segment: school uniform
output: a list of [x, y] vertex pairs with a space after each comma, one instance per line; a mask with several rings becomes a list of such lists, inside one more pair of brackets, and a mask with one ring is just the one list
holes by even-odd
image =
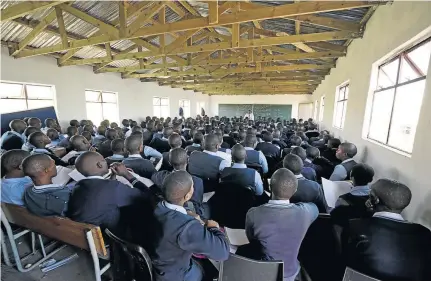
[[353, 187], [349, 193], [342, 195], [338, 198], [336, 202], [335, 207], [330, 213], [333, 220], [336, 224], [343, 226], [347, 224], [350, 219], [371, 217], [373, 213], [366, 207], [365, 202], [369, 199], [369, 195], [371, 190], [369, 186], [365, 185], [366, 186], [357, 186]]
[[250, 147], [245, 147], [247, 157], [245, 160], [245, 164], [250, 165], [260, 165], [262, 168], [264, 174], [268, 173], [268, 164], [266, 159], [264, 155], [261, 151], [257, 151]]
[[203, 150], [200, 144], [198, 144], [192, 143], [192, 144], [188, 146], [185, 148], [187, 152], [187, 153], [190, 157], [190, 154], [194, 151], [200, 151], [202, 152]]
[[71, 150], [70, 138], [68, 137], [67, 137], [63, 139], [58, 143], [57, 147], [58, 145], [58, 147], [62, 147], [66, 148], [66, 152], [72, 151]]
[[87, 151], [77, 151], [73, 150], [71, 151], [61, 158], [61, 160], [67, 163], [71, 163], [69, 161], [73, 158], [74, 158], [73, 163], [70, 165], [74, 165], [74, 163], [77, 157]]
[[230, 153], [227, 152], [231, 150], [227, 150], [223, 151], [219, 149], [216, 153], [216, 155], [222, 158], [228, 162], [231, 163], [232, 161], [232, 157]]
[[332, 174], [329, 180], [333, 181], [337, 181], [350, 180], [350, 173], [353, 168], [353, 167], [358, 163], [351, 158], [343, 161], [338, 165], [336, 165]]
[[145, 145], [141, 154], [143, 157], [148, 159], [152, 157], [160, 159], [163, 157], [161, 153], [155, 149], [149, 146]]
[[155, 167], [153, 165], [150, 160], [145, 159], [144, 160], [140, 154], [130, 154], [127, 159], [126, 157], [123, 161], [126, 167], [131, 169], [137, 174], [142, 177], [149, 179], [151, 178], [151, 177], [156, 171]]
[[24, 193], [27, 188], [33, 186], [33, 182], [29, 177], [25, 176], [20, 178], [1, 178], [1, 202], [13, 204], [23, 206], [25, 205], [24, 200]]
[[228, 183], [244, 187], [245, 188], [249, 187], [254, 191], [256, 195], [263, 195], [263, 183], [259, 173], [255, 169], [247, 168], [246, 164], [235, 163], [230, 167], [226, 167], [221, 173], [220, 179], [221, 183]]
[[169, 171], [169, 172], [173, 170], [173, 168], [169, 161], [169, 152], [164, 152], [162, 155], [162, 159], [159, 161], [162, 161], [162, 167], [161, 165], [160, 170], [162, 170]]
[[251, 209], [247, 213], [245, 226], [246, 234], [250, 242], [248, 246], [238, 248], [237, 254], [245, 253], [245, 256], [252, 257], [263, 260], [282, 260], [284, 263], [284, 281], [294, 281], [300, 270], [300, 265], [297, 259], [298, 254], [301, 243], [310, 225], [318, 217], [318, 209], [313, 203], [302, 203], [294, 204], [287, 200], [270, 200], [268, 203]]
[[322, 188], [317, 182], [312, 181], [305, 178], [301, 175], [295, 175], [298, 180], [298, 185], [297, 190], [294, 194], [289, 200], [293, 203], [298, 203], [302, 202], [305, 203], [314, 203], [317, 207], [320, 213], [327, 213], [327, 207]]
[[20, 149], [25, 142], [26, 142], [25, 137], [25, 136], [14, 131], [7, 131], [1, 136], [0, 141], [0, 147], [5, 150]]
[[224, 134], [223, 137], [223, 142], [227, 144], [229, 146], [226, 148], [232, 148], [236, 143], [235, 139], [231, 136], [228, 134]]
[[168, 152], [171, 148], [168, 142], [168, 139], [161, 137], [163, 138], [160, 138], [156, 137], [155, 139], [154, 137], [149, 146], [161, 153], [166, 152]]
[[154, 247], [149, 250], [153, 266], [155, 281], [198, 281], [202, 280], [203, 272], [199, 265], [191, 259], [193, 253], [198, 253], [203, 255], [210, 259], [221, 261], [226, 260], [229, 256], [229, 245], [224, 233], [217, 228], [207, 228], [194, 218], [188, 215], [183, 207], [170, 204], [164, 200], [156, 206], [154, 213], [157, 223], [157, 227], [153, 227], [154, 231], [159, 228], [159, 232], [153, 235], [155, 241], [150, 244]]
[[92, 140], [92, 144], [93, 146], [97, 146], [106, 140], [108, 139], [105, 136], [97, 134]]
[[26, 142], [22, 145], [21, 149], [25, 151], [30, 152], [34, 149], [36, 149], [34, 148], [36, 147], [31, 144], [27, 142]]
[[273, 144], [268, 142], [261, 142], [263, 143], [258, 143], [255, 149], [255, 150], [260, 151], [267, 157], [273, 157], [271, 158], [278, 159], [280, 156], [280, 148]]
[[39, 148], [34, 148], [31, 152], [32, 156], [34, 154], [45, 154], [49, 156], [55, 161], [55, 165], [57, 166], [61, 166], [65, 167], [70, 165], [66, 162], [65, 162], [62, 160], [51, 151], [49, 149]]
[[97, 148], [98, 152], [105, 158], [113, 155], [113, 152], [111, 150], [111, 140], [106, 140], [102, 142], [97, 146]]
[[114, 155], [105, 158], [105, 159], [107, 162], [108, 166], [109, 166], [114, 163], [118, 162], [122, 162], [125, 158], [124, 155], [116, 154], [112, 154]]
[[220, 172], [226, 167], [230, 167], [230, 163], [226, 160], [218, 156], [216, 152], [212, 152], [205, 150], [203, 152], [195, 151], [190, 155], [189, 160], [188, 169], [189, 173], [198, 177], [209, 180], [214, 181], [218, 180]]
[[313, 168], [304, 166], [301, 171], [301, 174], [307, 179], [313, 181], [317, 181], [317, 177], [316, 172]]
[[337, 158], [336, 157], [336, 149], [327, 148], [322, 151], [321, 152], [321, 156], [329, 160], [334, 166], [339, 164], [342, 162]]
[[273, 142], [272, 143], [277, 146], [281, 149], [287, 148], [287, 144], [283, 141], [279, 139], [273, 139]]
[[401, 215], [388, 212], [377, 212], [370, 218], [363, 218], [350, 220], [348, 226], [343, 229], [342, 238], [342, 250], [343, 256], [346, 261], [346, 265], [360, 272], [383, 281], [389, 281], [410, 280], [414, 281], [427, 280], [431, 280], [431, 231], [422, 225], [405, 221]]
[[25, 205], [30, 212], [36, 215], [41, 216], [65, 216], [68, 208], [68, 203], [73, 189], [69, 186], [65, 186], [54, 184], [47, 184], [49, 185], [35, 186], [26, 189], [24, 193], [24, 199]]

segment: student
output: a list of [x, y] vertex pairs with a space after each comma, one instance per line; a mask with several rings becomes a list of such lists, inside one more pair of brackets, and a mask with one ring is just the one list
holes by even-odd
[[338, 148], [341, 143], [339, 139], [337, 138], [330, 138], [326, 147], [321, 153], [322, 156], [330, 161], [335, 165], [333, 166], [340, 164], [341, 162], [336, 156], [336, 152]]
[[72, 150], [62, 158], [62, 161], [66, 162], [70, 165], [74, 165], [76, 158], [81, 154], [85, 152], [90, 150], [91, 146], [90, 142], [84, 137], [81, 135], [71, 136], [70, 142]]
[[[144, 148], [143, 146], [143, 151], [141, 154], [144, 158], [149, 159], [151, 158], [162, 159], [163, 157], [162, 153], [161, 153], [155, 149], [148, 145], [149, 139], [151, 135], [150, 135], [148, 131], [145, 131], [137, 135], [142, 136]], [[134, 133], [131, 134], [135, 134], [135, 131]]]
[[351, 172], [351, 176], [353, 187], [349, 193], [340, 196], [336, 202], [335, 208], [331, 212], [331, 216], [337, 224], [344, 225], [350, 219], [357, 218], [368, 217], [373, 214], [367, 209], [365, 204], [369, 197], [371, 189], [369, 185], [372, 181], [374, 176], [374, 170], [369, 166], [365, 164], [358, 164], [353, 167]]
[[117, 131], [114, 129], [109, 128], [109, 129], [106, 130], [105, 133], [106, 140], [100, 143], [99, 144], [97, 148], [98, 148], [99, 153], [101, 153], [105, 158], [112, 155], [111, 146], [111, 141], [119, 137], [118, 136]]
[[336, 156], [341, 162], [339, 165], [335, 166], [334, 172], [332, 174], [330, 178], [331, 181], [337, 181], [350, 180], [350, 173], [352, 169], [357, 163], [352, 158], [357, 154], [357, 150], [356, 146], [352, 143], [344, 142], [338, 148], [336, 152]]
[[97, 133], [93, 139], [92, 140], [92, 144], [93, 146], [97, 146], [101, 143], [105, 141], [107, 138], [105, 136], [107, 128], [104, 126], [99, 126], [97, 129]]
[[[181, 148], [182, 142], [181, 136], [179, 134], [175, 133], [174, 133], [170, 135], [168, 139], [168, 142], [171, 148], [170, 151], [173, 149], [177, 148]], [[163, 161], [160, 170], [172, 171], [173, 169], [169, 159], [170, 152], [164, 152], [162, 155], [162, 160], [160, 161]]]
[[189, 172], [194, 175], [206, 180], [215, 181], [219, 179], [219, 175], [224, 168], [232, 166], [230, 165], [232, 164], [217, 155], [217, 151], [219, 147], [219, 139], [217, 135], [213, 134], [210, 134], [205, 137], [204, 146], [204, 152], [195, 151], [190, 155], [189, 162]]
[[273, 141], [272, 143], [277, 146], [282, 150], [286, 148], [287, 148], [287, 144], [283, 141], [281, 139], [281, 134], [280, 130], [277, 129], [273, 131]]
[[260, 165], [264, 174], [268, 173], [268, 165], [267, 161], [265, 157], [261, 151], [257, 151], [253, 148], [255, 148], [257, 144], [257, 139], [255, 135], [249, 134], [245, 137], [244, 144], [247, 156], [245, 162], [246, 165]]
[[135, 187], [131, 188], [119, 181], [103, 178], [109, 171], [107, 163], [101, 154], [94, 152], [85, 152], [78, 157], [75, 163], [76, 170], [87, 178], [79, 181], [78, 181], [70, 198], [67, 216], [75, 221], [93, 224], [99, 226], [103, 229], [107, 228], [116, 233], [121, 232], [125, 229], [120, 216], [120, 209], [129, 206], [143, 204], [149, 205], [151, 193], [150, 189], [135, 178], [129, 173], [124, 165], [120, 163], [114, 163], [112, 169], [114, 173], [125, 178]]
[[17, 205], [24, 206], [24, 202], [23, 198], [26, 188], [33, 185], [33, 184], [30, 178], [24, 175], [23, 168], [22, 170], [21, 164], [24, 159], [30, 155], [27, 151], [16, 149], [8, 151], [1, 156], [1, 168], [3, 177], [1, 180], [1, 201], [5, 203], [15, 204]]
[[272, 192], [272, 199], [266, 204], [250, 209], [247, 214], [246, 219], [246, 234], [251, 244], [240, 247], [237, 252], [238, 255], [243, 255], [249, 258], [267, 260], [282, 260], [284, 263], [284, 281], [294, 281], [300, 273], [300, 265], [297, 259], [298, 253], [303, 239], [309, 227], [318, 215], [318, 209], [313, 203], [301, 203], [293, 204], [290, 200], [292, 196], [297, 190], [297, 180], [294, 174], [285, 168], [281, 168], [272, 175], [270, 184]]
[[58, 145], [59, 147], [63, 147], [66, 148], [66, 152], [67, 152], [71, 151], [70, 142], [70, 138], [73, 136], [78, 134], [78, 128], [74, 126], [70, 126], [68, 127], [67, 128], [67, 137], [60, 141]]
[[232, 158], [230, 154], [231, 152], [231, 150], [230, 149], [222, 148], [223, 139], [223, 135], [220, 133], [215, 133], [219, 140], [219, 147], [216, 153], [218, 156], [224, 159], [230, 163], [232, 162]]
[[30, 133], [29, 139], [29, 143], [35, 147], [31, 152], [31, 154], [45, 154], [52, 158], [55, 162], [55, 165], [60, 166], [64, 166], [64, 167], [68, 166], [68, 163], [63, 161], [50, 150], [45, 147], [52, 142], [51, 141], [46, 135], [39, 131], [31, 134]]
[[279, 159], [280, 155], [280, 148], [273, 144], [272, 145], [273, 138], [272, 134], [267, 131], [263, 133], [263, 141], [265, 142], [259, 143], [258, 143], [255, 149], [258, 151], [262, 151], [262, 152], [266, 157], [270, 157], [274, 159]]
[[229, 127], [225, 127], [223, 131], [224, 132], [223, 137], [223, 141], [228, 144], [231, 149], [236, 143], [235, 139], [231, 136], [230, 135], [230, 129]]
[[154, 211], [154, 215], [158, 225], [152, 228], [154, 240], [150, 245], [149, 253], [152, 259], [155, 281], [173, 281], [177, 280], [198, 281], [202, 280], [203, 276], [203, 270], [192, 257], [192, 253], [198, 253], [205, 256], [210, 259], [220, 261], [227, 260], [229, 256], [229, 244], [223, 232], [219, 230], [219, 226], [217, 222], [209, 220], [205, 225], [198, 216], [194, 217], [187, 214], [184, 204], [191, 199], [194, 190], [192, 177], [185, 171], [177, 171], [168, 175], [164, 181], [162, 189], [164, 194], [165, 201], [158, 203]]
[[38, 128], [40, 130], [41, 130], [42, 124], [41, 120], [39, 118], [35, 117], [32, 117], [28, 119], [28, 125], [31, 126]]
[[150, 146], [161, 153], [168, 152], [169, 152], [170, 148], [168, 141], [169, 136], [173, 133], [173, 129], [168, 127], [163, 129], [163, 134], [162, 138], [156, 137], [155, 139], [154, 136], [149, 146]]
[[296, 147], [291, 150], [290, 154], [293, 154], [299, 156], [303, 162], [303, 167], [301, 171], [301, 173], [305, 178], [309, 180], [315, 181], [317, 180], [316, 171], [307, 164], [310, 164], [305, 162], [306, 158], [306, 151], [301, 147]]
[[204, 137], [202, 133], [198, 131], [195, 131], [197, 132], [193, 134], [193, 143], [185, 148], [187, 152], [188, 156], [189, 155], [194, 151], [203, 151], [202, 146], [202, 142], [203, 144]]
[[314, 203], [317, 207], [320, 213], [327, 213], [327, 207], [323, 192], [323, 190], [320, 185], [316, 182], [306, 179], [301, 173], [303, 167], [303, 163], [300, 157], [294, 154], [290, 154], [285, 156], [283, 160], [283, 167], [286, 168], [292, 172], [298, 180], [298, 188], [294, 195], [290, 199], [292, 203], [307, 202]]
[[25, 141], [23, 134], [27, 126], [27, 124], [23, 121], [18, 119], [14, 119], [9, 123], [9, 127], [11, 130], [6, 132], [1, 136], [0, 143], [0, 147], [5, 150], [17, 149], [21, 149], [21, 148]]
[[282, 154], [283, 158], [286, 155], [291, 153], [292, 149], [296, 148], [301, 146], [302, 140], [299, 136], [294, 135], [290, 138], [289, 143], [290, 141], [290, 148], [287, 148], [283, 149]]
[[[184, 206], [188, 209], [196, 213], [202, 218], [209, 218], [205, 213], [203, 205], [203, 195], [204, 191], [202, 179], [192, 175], [194, 191], [190, 201], [192, 205]], [[173, 148], [169, 153], [169, 161], [173, 168], [173, 171], [186, 171], [188, 158], [187, 153], [184, 149], [180, 148]], [[161, 192], [164, 179], [171, 173], [170, 171], [162, 170], [152, 175], [151, 179]]]
[[236, 144], [232, 149], [232, 159], [234, 164], [230, 167], [226, 167], [222, 172], [220, 178], [221, 183], [229, 183], [247, 188], [247, 187], [252, 189], [256, 195], [263, 195], [263, 183], [260, 175], [257, 171], [246, 166], [245, 161], [247, 154], [245, 149], [241, 144]]
[[318, 148], [311, 146], [306, 149], [306, 158], [304, 162], [305, 165], [306, 163], [316, 171], [317, 181], [317, 182], [321, 183], [321, 178], [329, 179], [329, 178], [332, 173], [334, 169], [334, 165], [327, 159], [323, 157], [320, 156], [320, 152]]
[[119, 138], [114, 140], [111, 143], [111, 150], [113, 154], [113, 155], [106, 158], [105, 158], [109, 166], [113, 163], [117, 162], [121, 162], [124, 160], [126, 153], [124, 142], [124, 140]]
[[163, 131], [164, 129], [163, 124], [158, 124], [156, 127], [156, 131], [153, 135], [153, 139], [151, 140], [157, 139], [155, 138], [160, 138], [160, 140], [163, 136]]
[[112, 122], [112, 124], [111, 122], [109, 127], [113, 129], [117, 129], [115, 128], [119, 127], [117, 123], [116, 122]]
[[128, 158], [124, 159], [123, 162], [127, 168], [131, 169], [140, 176], [145, 178], [150, 179], [152, 175], [156, 172], [156, 170], [150, 160], [144, 159], [142, 158], [141, 154], [143, 150], [143, 147], [141, 135], [132, 135], [127, 137], [125, 141], [125, 147], [128, 154]]
[[24, 138], [25, 138], [25, 142], [22, 146], [21, 149], [26, 151], [31, 152], [35, 147], [29, 143], [29, 138], [30, 134], [34, 133], [35, 132], [40, 132], [40, 130], [35, 127], [30, 126], [26, 128], [23, 134]]
[[57, 147], [60, 142], [59, 132], [55, 129], [53, 128], [49, 128], [48, 130], [47, 128], [46, 134], [49, 138], [51, 141], [51, 143], [47, 146], [50, 147]]
[[431, 231], [422, 225], [408, 222], [401, 216], [401, 212], [409, 205], [412, 195], [410, 189], [404, 184], [388, 179], [381, 179], [372, 185], [369, 199], [366, 206], [374, 211], [373, 217], [350, 220], [348, 227], [344, 228], [342, 235], [342, 252], [348, 266], [360, 272], [383, 281], [402, 280], [431, 280]]
[[64, 216], [67, 209], [70, 196], [72, 190], [69, 187], [55, 184], [53, 184], [52, 179], [57, 175], [57, 171], [55, 161], [46, 154], [33, 154], [24, 159], [22, 163], [23, 170], [25, 175], [31, 178], [34, 184], [33, 188], [26, 188], [24, 195], [24, 199], [25, 205], [30, 212], [40, 216]]
[[47, 134], [48, 130], [48, 129], [52, 128], [50, 129], [56, 129], [57, 127], [57, 121], [55, 119], [51, 118], [46, 118], [44, 122], [45, 126], [45, 127], [41, 129], [42, 132], [46, 134]]
[[122, 126], [123, 134], [124, 134], [128, 133], [126, 132], [130, 130], [130, 124], [128, 119], [123, 119], [122, 122]]

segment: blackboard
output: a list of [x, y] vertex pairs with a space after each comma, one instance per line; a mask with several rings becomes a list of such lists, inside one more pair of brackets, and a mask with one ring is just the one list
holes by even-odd
[[225, 116], [230, 118], [236, 116], [236, 117], [243, 116], [250, 110], [252, 110], [256, 120], [259, 116], [264, 117], [270, 117], [274, 119], [280, 118], [283, 119], [290, 120], [292, 111], [292, 105], [285, 105], [263, 104], [219, 104], [219, 116], [221, 117]]
[[5, 132], [10, 130], [9, 125], [10, 121], [14, 119], [22, 119], [26, 117], [35, 117], [39, 118], [42, 122], [43, 123], [46, 118], [52, 118], [58, 121], [56, 112], [54, 107], [50, 107], [40, 108], [36, 109], [14, 112], [3, 114], [1, 114], [1, 134], [5, 133]]

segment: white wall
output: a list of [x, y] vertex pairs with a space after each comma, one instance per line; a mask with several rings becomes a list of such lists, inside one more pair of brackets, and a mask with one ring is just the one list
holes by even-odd
[[[429, 161], [431, 154], [431, 147], [429, 143], [431, 119], [431, 66], [429, 69], [427, 81], [413, 152], [409, 158], [362, 138], [362, 131], [366, 105], [370, 84], [372, 65], [431, 26], [431, 2], [427, 1], [395, 1], [392, 5], [380, 6], [367, 24], [363, 39], [356, 39], [348, 48], [347, 56], [338, 60], [337, 65], [326, 78], [313, 94], [312, 99], [320, 101], [320, 96], [325, 95], [325, 104], [323, 126], [334, 132], [335, 135], [354, 143], [358, 146], [359, 154], [356, 158], [371, 165], [376, 171], [376, 178], [386, 177], [398, 180], [406, 184], [411, 188], [413, 195], [412, 201], [404, 214], [407, 219], [431, 226], [431, 183], [429, 175]], [[332, 127], [335, 94], [336, 86], [350, 79], [350, 90], [344, 130], [337, 130]]]
[[292, 118], [298, 118], [298, 107], [300, 103], [310, 103], [310, 95], [246, 95], [211, 95], [210, 98], [210, 115], [214, 116], [218, 114], [219, 104], [292, 104]]
[[2, 48], [1, 55], [1, 80], [8, 81], [34, 83], [54, 85], [56, 92], [56, 106], [58, 117], [63, 125], [71, 119], [86, 119], [85, 89], [102, 90], [116, 92], [118, 93], [118, 103], [120, 120], [124, 118], [131, 118], [137, 120], [153, 115], [152, 100], [152, 96], [169, 97], [170, 101], [170, 116], [178, 116], [179, 104], [179, 99], [188, 99], [191, 103], [191, 107], [190, 112], [192, 116], [196, 116], [196, 102], [203, 101], [207, 104], [209, 103], [209, 97], [200, 93], [164, 86], [160, 86], [156, 83], [151, 82], [147, 83], [143, 83], [136, 79], [121, 79], [120, 75], [112, 73], [94, 74], [91, 67], [87, 66], [76, 66], [58, 67], [54, 58], [50, 57], [33, 57], [29, 58], [15, 59], [9, 56], [6, 48]]

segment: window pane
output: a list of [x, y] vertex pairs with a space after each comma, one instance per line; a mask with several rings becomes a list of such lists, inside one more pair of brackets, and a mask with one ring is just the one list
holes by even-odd
[[405, 82], [421, 77], [418, 72], [414, 69], [412, 67], [404, 57], [402, 57], [401, 62], [400, 74], [398, 83], [402, 83]]
[[342, 122], [342, 116], [344, 109], [344, 102], [337, 102], [336, 107], [335, 113], [334, 126], [338, 128], [341, 128]]
[[161, 106], [161, 117], [169, 117], [169, 107], [167, 106]]
[[86, 103], [87, 117], [87, 119], [91, 120], [94, 124], [100, 124], [100, 123], [103, 119], [102, 112], [102, 108], [101, 103], [93, 103], [89, 102], [91, 103]]
[[53, 99], [53, 94], [52, 87], [47, 86], [27, 85], [26, 86], [28, 99]]
[[32, 109], [41, 108], [47, 107], [54, 106], [53, 101], [54, 100], [28, 100], [28, 109]]
[[87, 102], [98, 102], [102, 101], [100, 99], [100, 92], [92, 91], [85, 91], [86, 99]]
[[395, 89], [389, 89], [384, 91], [374, 93], [373, 103], [372, 107], [371, 120], [368, 135], [368, 137], [372, 139], [383, 143], [387, 143], [387, 138], [389, 131], [389, 126], [391, 117], [392, 105], [394, 97]]
[[161, 105], [169, 105], [169, 99], [167, 98], [161, 98]]
[[153, 100], [153, 105], [160, 105], [160, 98], [156, 97], [154, 97]]
[[190, 117], [190, 107], [184, 107], [184, 117], [186, 118]]
[[117, 103], [117, 98], [115, 93], [109, 93], [103, 92], [102, 95], [103, 102], [113, 103]]
[[190, 105], [190, 101], [188, 100], [184, 100], [184, 105], [185, 107], [189, 107]]
[[348, 99], [349, 93], [349, 86], [348, 84], [345, 88], [345, 99]]
[[323, 121], [324, 107], [324, 103], [325, 97], [322, 97], [321, 99], [321, 103], [319, 113], [319, 121]]
[[117, 105], [116, 103], [104, 103], [102, 104], [103, 112], [103, 119], [107, 119], [111, 122], [118, 122], [119, 120], [119, 114], [118, 110]]
[[399, 63], [399, 58], [398, 58], [393, 61], [385, 65], [380, 66], [378, 76], [377, 89], [380, 89], [388, 87], [395, 85], [396, 81]]
[[408, 53], [408, 56], [412, 61], [421, 71], [424, 75], [426, 75], [428, 70], [431, 51], [431, 41], [430, 41], [426, 43]]
[[339, 89], [338, 101], [339, 101], [344, 99], [345, 88], [344, 86], [340, 88]]
[[341, 121], [341, 128], [344, 128], [345, 120], [346, 116], [347, 104], [347, 100], [345, 101], [343, 101], [343, 109]]
[[405, 85], [401, 87], [397, 88], [393, 113], [388, 144], [410, 153], [412, 152], [414, 139], [424, 92], [425, 84], [425, 79], [417, 82]]
[[1, 96], [2, 98], [9, 97], [9, 98], [14, 97], [14, 98], [23, 97], [24, 99], [23, 90], [23, 86], [22, 84], [6, 83], [0, 83], [0, 88]]
[[26, 110], [27, 108], [25, 99], [1, 99], [0, 111], [3, 115], [3, 113], [7, 113], [21, 111]]

